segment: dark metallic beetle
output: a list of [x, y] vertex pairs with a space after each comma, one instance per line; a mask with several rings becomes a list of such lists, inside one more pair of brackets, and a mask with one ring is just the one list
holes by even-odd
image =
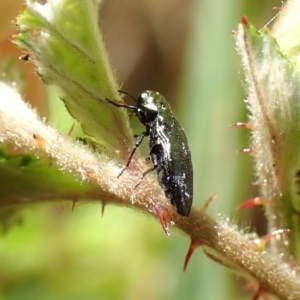
[[147, 127], [145, 131], [138, 135], [132, 152], [125, 167], [118, 177], [122, 174], [129, 165], [133, 155], [143, 140], [145, 136], [149, 137], [150, 157], [154, 167], [144, 173], [142, 178], [151, 171], [156, 170], [160, 185], [164, 191], [167, 198], [176, 207], [179, 214], [183, 216], [188, 216], [191, 209], [193, 198], [193, 172], [190, 152], [185, 134], [179, 123], [173, 114], [169, 105], [160, 93], [152, 91], [145, 91], [136, 99], [136, 105], [119, 104], [108, 99], [105, 101], [117, 107], [122, 107], [133, 111], [138, 117], [141, 123]]

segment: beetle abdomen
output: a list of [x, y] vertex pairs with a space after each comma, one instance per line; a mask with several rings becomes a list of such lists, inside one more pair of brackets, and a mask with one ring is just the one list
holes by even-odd
[[183, 216], [188, 216], [191, 209], [193, 198], [193, 172], [190, 152], [187, 143], [185, 133], [173, 115], [170, 115], [170, 122], [166, 124], [161, 122], [161, 120], [157, 120], [157, 124], [152, 124], [149, 137], [150, 155], [152, 161], [156, 168], [159, 183], [164, 191], [167, 198], [176, 207], [179, 214]]

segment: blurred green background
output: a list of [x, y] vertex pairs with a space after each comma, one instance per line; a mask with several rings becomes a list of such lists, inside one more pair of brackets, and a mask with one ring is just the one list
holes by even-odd
[[[103, 31], [111, 61], [123, 90], [137, 95], [144, 89], [158, 90], [167, 97], [187, 134], [193, 158], [195, 180], [194, 185], [195, 191], [194, 206], [200, 208], [203, 202], [214, 193], [218, 193], [218, 197], [209, 208], [215, 217], [219, 213], [262, 234], [265, 228], [261, 208], [254, 208], [244, 212], [236, 212], [235, 208], [245, 200], [257, 195], [259, 191], [251, 185], [253, 179], [251, 160], [247, 155], [236, 155], [237, 150], [248, 147], [247, 131], [242, 129], [231, 129], [229, 125], [246, 119], [241, 68], [230, 31], [236, 29], [240, 17], [245, 14], [260, 29], [277, 12], [271, 8], [281, 5], [280, 1], [240, 0], [223, 1], [193, 0], [133, 0], [112, 1], [104, 0], [100, 13], [100, 26]], [[175, 300], [184, 299], [219, 300], [250, 299], [254, 291], [246, 289], [246, 282], [238, 280], [228, 270], [205, 257], [200, 248], [196, 250], [185, 273], [181, 270], [190, 239], [173, 229], [171, 240], [166, 237], [158, 222], [134, 210], [108, 205], [102, 218], [100, 205], [87, 203], [78, 204], [72, 213], [71, 203], [67, 203], [36, 205], [22, 209], [22, 222], [14, 225], [0, 237], [0, 300], [39, 299], [43, 300], [52, 299], [104, 299], [154, 299]], [[51, 123], [63, 132], [68, 132], [72, 123], [59, 100], [55, 98], [55, 93], [51, 92], [49, 107], [49, 118]]]

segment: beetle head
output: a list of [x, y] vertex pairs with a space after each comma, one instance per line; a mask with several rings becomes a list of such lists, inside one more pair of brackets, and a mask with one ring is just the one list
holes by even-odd
[[157, 116], [159, 112], [159, 108], [157, 104], [157, 99], [158, 95], [160, 98], [161, 94], [151, 91], [145, 91], [141, 93], [137, 99], [137, 106], [138, 110], [137, 111], [137, 116], [139, 117], [141, 124], [142, 122], [145, 126], [146, 125], [154, 121]]

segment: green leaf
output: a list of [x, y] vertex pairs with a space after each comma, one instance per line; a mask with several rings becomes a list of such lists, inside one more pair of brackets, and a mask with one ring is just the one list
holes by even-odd
[[88, 182], [80, 182], [73, 174], [59, 170], [57, 166], [47, 159], [37, 158], [35, 156], [27, 154], [9, 154], [4, 149], [0, 149], [0, 191], [0, 206], [9, 206], [15, 203], [22, 203], [33, 202], [39, 200], [59, 200], [57, 199], [75, 200], [80, 197], [84, 199], [86, 197], [90, 198], [96, 188], [91, 184], [86, 183]]
[[299, 70], [300, 64], [300, 40], [299, 36], [300, 16], [300, 5], [299, 1], [293, 0], [295, 1], [289, 0], [284, 3], [284, 9], [282, 9], [277, 18], [272, 29], [272, 33], [276, 39], [279, 45], [282, 52], [290, 58], [288, 59], [296, 64]]
[[36, 62], [38, 67], [37, 71], [45, 82], [57, 86], [69, 112], [81, 125], [83, 130], [91, 139], [112, 156], [120, 160], [125, 160], [132, 145], [132, 135], [129, 125], [127, 112], [108, 105], [104, 99], [116, 100], [120, 98], [117, 89], [117, 84], [110, 66], [101, 33], [98, 26], [98, 1], [62, 0], [64, 1], [51, 1], [43, 5], [29, 1], [16, 22], [21, 31], [15, 38], [15, 43], [27, 50]]
[[47, 159], [39, 159], [32, 155], [26, 154], [9, 154], [2, 148], [0, 151], [0, 206], [0, 222], [5, 232], [14, 224], [22, 222], [22, 217], [20, 211], [20, 204], [26, 204], [35, 202], [46, 201], [71, 200], [75, 204], [77, 199], [99, 199], [99, 192], [94, 185], [86, 182], [81, 182], [70, 173], [59, 170], [57, 166]]
[[276, 41], [267, 29], [259, 31], [247, 22], [244, 17], [239, 27], [237, 35], [237, 44], [243, 63], [247, 85], [247, 105], [250, 112], [249, 121], [252, 127], [251, 142], [258, 181], [261, 187], [261, 191], [270, 233], [278, 229], [290, 229], [291, 233], [286, 236], [272, 240], [272, 250], [275, 254], [282, 255], [284, 260], [290, 263], [291, 257], [296, 257], [299, 252], [299, 231], [300, 219], [294, 212], [300, 208], [299, 198], [300, 138], [300, 111], [299, 107], [300, 83], [299, 74], [295, 65], [286, 57], [282, 53]]

